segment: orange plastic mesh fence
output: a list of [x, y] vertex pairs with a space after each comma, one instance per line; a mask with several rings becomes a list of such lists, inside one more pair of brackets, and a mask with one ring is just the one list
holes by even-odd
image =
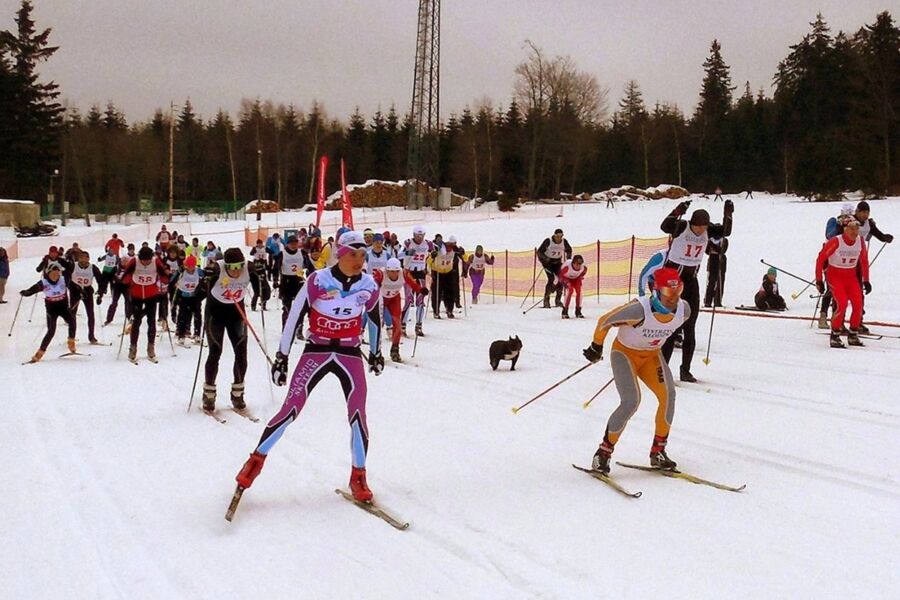
[[[649, 239], [643, 238], [629, 238], [624, 240], [607, 242], [601, 241], [573, 248], [573, 255], [582, 255], [588, 270], [582, 289], [582, 295], [587, 296], [636, 294], [640, 271], [652, 255], [668, 245], [667, 237]], [[503, 297], [523, 298], [532, 293], [536, 300], [542, 297], [548, 277], [537, 260], [535, 249], [526, 251], [487, 251], [496, 258], [494, 265], [487, 268], [481, 294]]]
[[[652, 255], [667, 246], [667, 237], [649, 239], [633, 237], [618, 241], [601, 241], [573, 248], [573, 255], [582, 255], [588, 270], [582, 289], [583, 296], [615, 295], [636, 294], [640, 271]], [[487, 268], [481, 294], [501, 297], [523, 298], [533, 292], [535, 299], [542, 297], [547, 277], [536, 257], [536, 249], [521, 251], [486, 251], [495, 257], [495, 264]], [[248, 246], [254, 245], [257, 239], [266, 239], [270, 233], [269, 228], [245, 229], [245, 241]]]

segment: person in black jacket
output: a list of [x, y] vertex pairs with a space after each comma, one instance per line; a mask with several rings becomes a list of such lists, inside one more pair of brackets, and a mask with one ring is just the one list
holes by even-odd
[[564, 307], [561, 299], [562, 287], [558, 277], [564, 261], [572, 258], [572, 249], [568, 241], [564, 239], [563, 229], [556, 229], [551, 237], [545, 239], [537, 250], [538, 258], [547, 276], [547, 282], [545, 286], [543, 302], [543, 308], [550, 308], [550, 293], [555, 291], [555, 306]]
[[[689, 207], [690, 201], [681, 202], [662, 222], [661, 230], [673, 237], [664, 266], [678, 270], [680, 278], [684, 283], [683, 300], [687, 301], [691, 309], [689, 318], [679, 330], [683, 330], [682, 359], [680, 371], [680, 380], [686, 382], [697, 382], [696, 378], [689, 372], [696, 344], [695, 328], [700, 302], [697, 274], [702, 263], [702, 256], [710, 238], [726, 238], [732, 233], [733, 202], [726, 199], [724, 207], [724, 216], [722, 224], [710, 223], [709, 213], [702, 209], [694, 210], [689, 222], [681, 220]], [[674, 334], [666, 340], [662, 349], [664, 358], [668, 361], [674, 349]]]
[[106, 286], [99, 268], [90, 262], [89, 253], [80, 250], [75, 262], [65, 271], [65, 277], [68, 283], [70, 301], [69, 304], [73, 317], [77, 316], [79, 303], [84, 304], [88, 326], [88, 339], [91, 344], [99, 344], [95, 336], [95, 320], [94, 303], [95, 283], [100, 296], [106, 291]]
[[786, 303], [783, 297], [779, 293], [777, 281], [777, 270], [774, 268], [769, 268], [766, 275], [763, 278], [761, 286], [755, 297], [755, 306], [761, 310], [777, 310], [781, 311], [786, 310]]
[[31, 296], [39, 292], [43, 292], [45, 297], [47, 331], [38, 349], [29, 362], [33, 363], [41, 360], [55, 335], [58, 319], [62, 318], [68, 327], [67, 345], [69, 353], [76, 353], [75, 337], [76, 333], [76, 321], [69, 306], [68, 285], [64, 275], [62, 265], [56, 261], [50, 261], [40, 280], [32, 286], [19, 292], [23, 297]]
[[706, 253], [709, 257], [707, 263], [707, 285], [704, 300], [704, 306], [708, 308], [715, 302], [715, 307], [722, 307], [722, 298], [724, 291], [725, 278], [727, 267], [727, 259], [726, 254], [728, 246], [728, 239], [724, 238], [720, 238], [710, 237], [706, 249]]

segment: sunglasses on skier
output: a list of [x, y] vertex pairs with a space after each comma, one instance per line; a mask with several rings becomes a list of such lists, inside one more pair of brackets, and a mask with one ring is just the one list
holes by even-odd
[[238, 270], [243, 269], [245, 265], [245, 261], [239, 261], [241, 262], [230, 263], [226, 263], [225, 265], [226, 269], [234, 270]]
[[657, 290], [660, 296], [670, 300], [680, 297], [683, 290], [683, 283], [679, 282], [677, 286], [673, 287], [669, 286], [659, 286]]

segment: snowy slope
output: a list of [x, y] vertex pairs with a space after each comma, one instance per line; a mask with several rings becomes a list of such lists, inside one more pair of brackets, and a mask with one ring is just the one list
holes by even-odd
[[[486, 297], [458, 321], [428, 319], [414, 359], [369, 380], [369, 481], [379, 501], [413, 523], [400, 533], [335, 496], [349, 474], [348, 427], [336, 380], [326, 379], [274, 450], [231, 524], [223, 519], [237, 472], [264, 427], [227, 413], [224, 427], [186, 407], [199, 349], [170, 351], [165, 337], [159, 343], [160, 364], [116, 362], [115, 348], [85, 347], [92, 357], [59, 359], [65, 335], [59, 331], [44, 363], [21, 367], [44, 333], [41, 305], [27, 324], [31, 300], [26, 298], [12, 337], [0, 336], [0, 384], [5, 412], [0, 428], [8, 491], [0, 497], [3, 598], [410, 597], [547, 598], [894, 597], [900, 584], [893, 558], [900, 547], [900, 491], [895, 444], [900, 431], [898, 339], [868, 340], [866, 348], [834, 351], [806, 323], [717, 315], [709, 366], [703, 364], [710, 315], [701, 314], [694, 371], [702, 383], [680, 385], [669, 451], [685, 471], [748, 488], [739, 495], [619, 468], [613, 474], [643, 497], [628, 500], [568, 465], [588, 464], [618, 397], [611, 386], [586, 411], [580, 406], [611, 377], [608, 364], [601, 362], [514, 416], [509, 410], [584, 364], [580, 350], [589, 342], [596, 317], [625, 298], [588, 299], [585, 320], [560, 321], [557, 312], [537, 309], [523, 316], [517, 302]], [[755, 201], [737, 200], [725, 304], [751, 303], [767, 260], [809, 277], [825, 222], [839, 207], [762, 195]], [[465, 246], [530, 248], [560, 225], [572, 242], [658, 235], [658, 224], [675, 201], [624, 203], [612, 211], [598, 206], [566, 206], [561, 218], [518, 218], [428, 225], [430, 230], [456, 235]], [[872, 320], [900, 322], [900, 250], [889, 245], [873, 268], [867, 311]], [[264, 359], [251, 339], [247, 402], [263, 420], [274, 414], [285, 388], [270, 388]], [[645, 400], [617, 447], [615, 459], [643, 463], [651, 440], [655, 399], [645, 391]], [[492, 340], [518, 334], [525, 344], [516, 372], [489, 370], [487, 348]], [[34, 282], [34, 259], [15, 261], [0, 322], [7, 333], [18, 290]], [[900, 198], [873, 203], [873, 215], [885, 231], [900, 233]], [[815, 300], [788, 297], [802, 287], [783, 275], [779, 280], [793, 314], [811, 314]], [[226, 348], [219, 380], [220, 404], [227, 402], [230, 353]], [[268, 348], [275, 348], [278, 311], [266, 314]], [[122, 314], [101, 336], [117, 342]], [[698, 199], [691, 208], [706, 206], [718, 220], [722, 205]], [[410, 339], [400, 349], [405, 359], [413, 351]], [[260, 314], [250, 316], [259, 331]]]

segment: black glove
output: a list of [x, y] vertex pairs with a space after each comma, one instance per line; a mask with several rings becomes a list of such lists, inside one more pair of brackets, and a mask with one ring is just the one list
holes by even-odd
[[884, 237], [884, 241], [887, 243], [892, 243], [894, 236], [891, 234], [885, 234]]
[[287, 372], [288, 368], [287, 357], [279, 351], [276, 353], [276, 357], [271, 369], [272, 379], [273, 383], [278, 386], [284, 386], [287, 381]]
[[678, 204], [673, 212], [675, 216], [681, 216], [686, 213], [691, 202], [689, 199], [688, 201], [684, 201]]
[[820, 294], [824, 294], [826, 289], [824, 281], [820, 280], [818, 280], [814, 283], [816, 288]]
[[376, 354], [370, 352], [368, 358], [369, 367], [369, 371], [374, 373], [376, 376], [381, 374], [384, 369], [384, 360], [383, 356], [380, 351]]
[[595, 363], [603, 359], [603, 344], [599, 345], [593, 342], [592, 341], [591, 345], [583, 350], [583, 354], [586, 359], [593, 363]]
[[724, 206], [724, 213], [727, 217], [728, 216], [732, 215], [734, 211], [734, 205], [731, 199], [725, 201]]
[[427, 287], [422, 286], [419, 292], [422, 296], [427, 296], [429, 293], [429, 291]]
[[101, 305], [102, 301], [102, 294], [98, 294], [96, 299], [96, 303], [99, 307]]
[[866, 281], [864, 282], [863, 283], [863, 288], [866, 295], [870, 294], [872, 290], [872, 287], [870, 282]]

